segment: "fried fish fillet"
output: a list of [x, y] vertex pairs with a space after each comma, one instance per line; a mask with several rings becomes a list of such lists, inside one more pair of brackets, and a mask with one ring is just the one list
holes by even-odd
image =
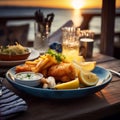
[[61, 63], [59, 64], [53, 65], [53, 66], [49, 68], [48, 72], [48, 76], [52, 76], [57, 80], [55, 81], [67, 82], [72, 80], [75, 79], [76, 76], [75, 69], [72, 63]]

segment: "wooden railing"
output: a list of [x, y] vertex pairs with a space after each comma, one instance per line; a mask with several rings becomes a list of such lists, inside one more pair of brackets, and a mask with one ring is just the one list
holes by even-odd
[[[100, 12], [98, 13], [82, 13], [81, 15], [83, 18], [83, 20], [80, 26], [81, 29], [89, 29], [89, 24], [93, 17], [101, 17], [101, 13]], [[120, 17], [120, 13], [116, 13], [116, 17]]]
[[[101, 17], [101, 13], [100, 12], [98, 13], [85, 13], [83, 12], [82, 14], [83, 20], [80, 26], [78, 26], [82, 29], [80, 30], [85, 29], [89, 29], [89, 24], [93, 17]], [[33, 20], [36, 18], [33, 16], [3, 16], [5, 17], [0, 17], [0, 24], [5, 24], [9, 21], [16, 21], [21, 20], [19, 21], [29, 20]], [[100, 38], [100, 34], [95, 34], [95, 38], [98, 39]], [[118, 32], [114, 34], [115, 36], [120, 37], [120, 32]], [[116, 13], [116, 17], [120, 17], [120, 13]], [[31, 41], [30, 45], [32, 43]]]

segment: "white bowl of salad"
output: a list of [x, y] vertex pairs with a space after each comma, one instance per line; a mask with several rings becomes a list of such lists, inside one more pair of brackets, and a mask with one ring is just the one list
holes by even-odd
[[44, 76], [40, 73], [28, 72], [18, 72], [20, 73], [16, 73], [14, 77], [16, 82], [24, 85], [31, 86], [36, 86], [40, 85], [41, 80], [43, 77]]

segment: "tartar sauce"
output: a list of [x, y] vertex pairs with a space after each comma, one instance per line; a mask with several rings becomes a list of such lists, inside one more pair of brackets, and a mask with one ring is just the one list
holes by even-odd
[[34, 80], [41, 79], [41, 75], [36, 73], [29, 72], [23, 73], [23, 72], [18, 74], [17, 73], [16, 78], [22, 80], [27, 80], [25, 81], [30, 80]]

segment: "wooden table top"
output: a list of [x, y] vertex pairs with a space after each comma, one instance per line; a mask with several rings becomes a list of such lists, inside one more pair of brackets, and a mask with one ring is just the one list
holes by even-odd
[[[22, 114], [14, 118], [11, 119], [14, 120], [39, 120], [84, 120], [89, 118], [89, 120], [96, 120], [101, 119], [108, 116], [113, 115], [117, 113], [120, 113], [120, 78], [114, 75], [112, 80], [105, 88], [98, 92], [94, 94], [80, 98], [75, 99], [57, 100], [44, 99], [32, 96], [28, 94], [22, 92], [18, 90], [11, 86], [11, 85], [7, 80], [3, 82], [5, 83], [3, 84], [13, 91], [18, 95], [25, 100], [28, 106], [28, 110]], [[108, 68], [115, 70], [119, 72], [120, 72], [120, 60], [116, 59], [112, 57], [106, 56], [99, 54], [97, 54], [91, 59], [88, 60], [95, 60], [97, 61], [97, 65], [101, 66], [107, 69]]]

